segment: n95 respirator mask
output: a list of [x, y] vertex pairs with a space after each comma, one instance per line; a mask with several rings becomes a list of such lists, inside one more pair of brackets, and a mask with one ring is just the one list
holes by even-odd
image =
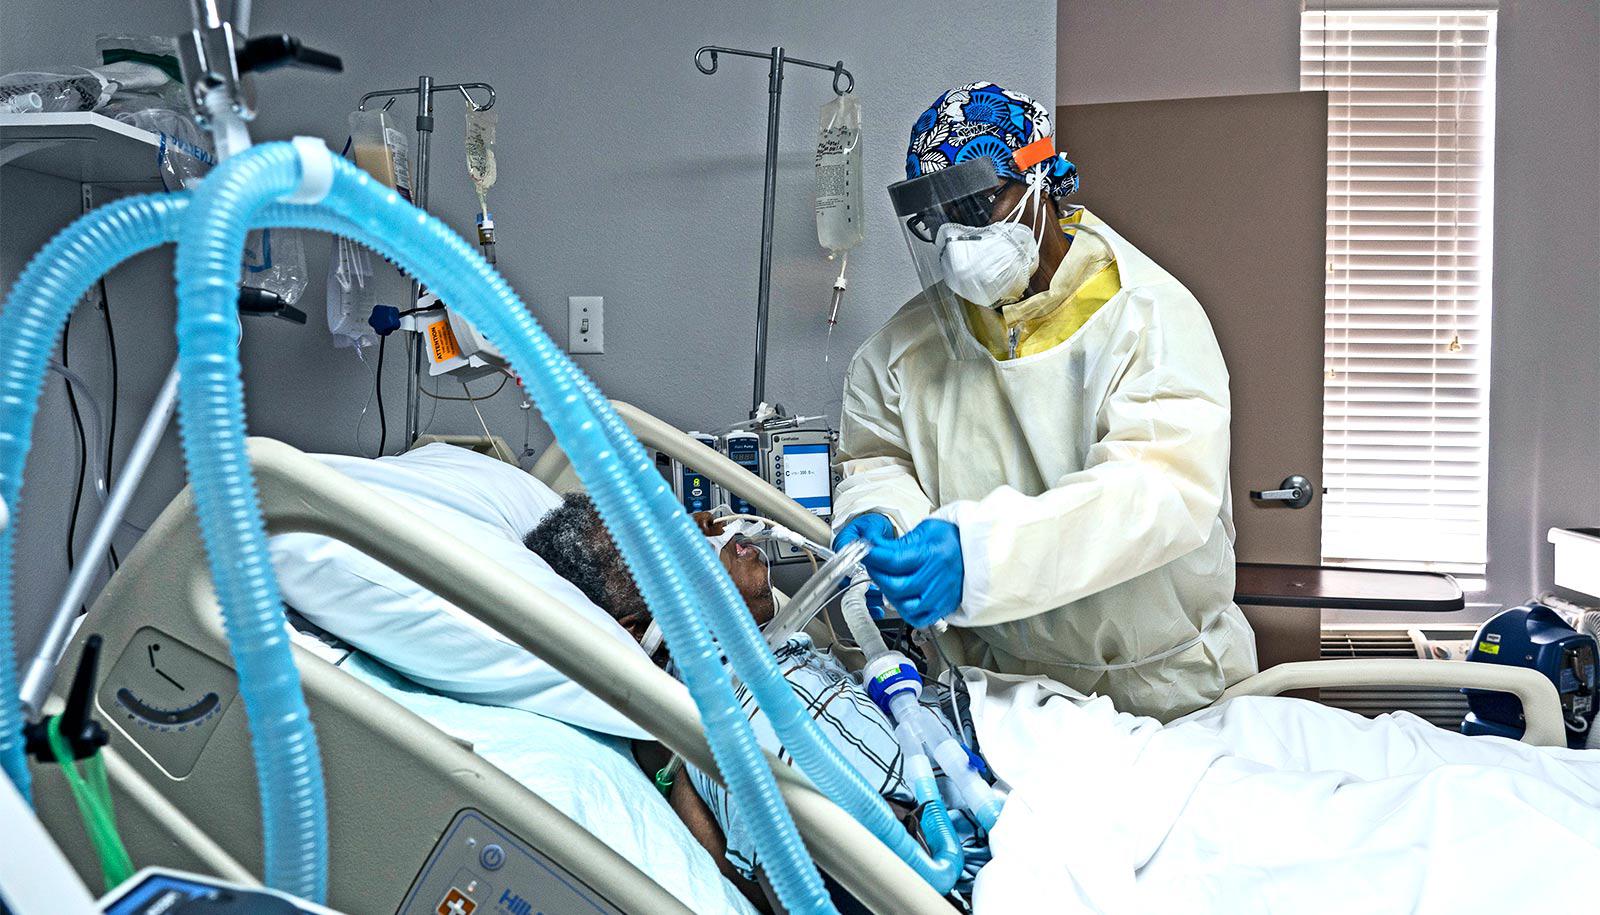
[[1019, 299], [1026, 290], [1031, 277], [1038, 267], [1040, 258], [1038, 244], [1030, 228], [1017, 222], [1009, 221], [978, 227], [947, 223], [939, 228], [935, 241], [944, 281], [953, 293], [978, 306], [990, 307]]

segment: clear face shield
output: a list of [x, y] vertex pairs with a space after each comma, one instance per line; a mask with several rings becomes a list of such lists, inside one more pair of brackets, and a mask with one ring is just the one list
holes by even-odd
[[966, 327], [965, 303], [993, 309], [1018, 301], [1028, 294], [1029, 281], [1041, 262], [1037, 229], [1021, 217], [1028, 212], [1037, 212], [1042, 198], [1042, 184], [1031, 182], [1027, 193], [1005, 213], [996, 210], [1005, 185], [988, 158], [980, 157], [889, 186], [889, 192], [915, 265], [923, 296], [931, 301], [951, 358], [980, 358], [986, 353]]

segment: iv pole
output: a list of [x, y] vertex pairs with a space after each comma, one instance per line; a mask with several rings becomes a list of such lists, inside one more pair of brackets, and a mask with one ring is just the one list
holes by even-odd
[[[394, 98], [414, 94], [417, 98], [415, 167], [412, 178], [412, 202], [421, 210], [428, 210], [431, 135], [434, 124], [433, 93], [459, 91], [473, 109], [480, 112], [492, 108], [496, 99], [495, 89], [487, 83], [435, 84], [432, 76], [420, 76], [416, 87], [379, 90], [363, 94], [358, 105], [358, 110], [365, 111], [369, 101], [379, 98]], [[421, 375], [424, 368], [424, 350], [416, 333], [408, 337], [407, 354], [408, 371], [404, 431], [405, 442], [408, 446], [418, 439], [420, 419]], [[412, 279], [410, 307], [415, 307], [422, 294], [420, 283]], [[481, 90], [487, 93], [487, 101], [481, 105], [472, 98], [469, 90]]]
[[782, 83], [785, 65], [792, 64], [833, 73], [832, 90], [840, 96], [853, 92], [854, 78], [840, 60], [831, 66], [785, 55], [786, 49], [779, 45], [764, 53], [707, 45], [696, 50], [695, 67], [708, 76], [718, 71], [718, 53], [769, 60], [768, 90], [769, 95], [765, 158], [764, 189], [754, 375], [751, 418], [756, 419], [766, 404], [767, 349], [776, 187], [776, 175]]

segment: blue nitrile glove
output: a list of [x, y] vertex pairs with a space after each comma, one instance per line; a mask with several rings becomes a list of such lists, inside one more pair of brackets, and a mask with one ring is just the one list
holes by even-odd
[[961, 601], [964, 577], [964, 569], [958, 529], [953, 523], [929, 518], [903, 537], [876, 541], [862, 563], [889, 602], [913, 628], [925, 628], [955, 612]]
[[834, 535], [832, 549], [837, 552], [853, 541], [865, 539], [874, 544], [895, 538], [896, 532], [893, 524], [885, 515], [874, 512], [868, 512], [856, 516], [849, 521]]
[[871, 618], [875, 621], [880, 621], [885, 618], [884, 599], [882, 592], [876, 585], [870, 585], [864, 597]]

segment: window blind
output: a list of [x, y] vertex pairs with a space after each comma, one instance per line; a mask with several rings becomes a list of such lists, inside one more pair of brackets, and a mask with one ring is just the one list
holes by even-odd
[[1301, 19], [1301, 88], [1328, 91], [1327, 204], [1322, 549], [1324, 561], [1482, 574], [1486, 559], [1488, 394], [1496, 12], [1479, 10], [1306, 10]]

